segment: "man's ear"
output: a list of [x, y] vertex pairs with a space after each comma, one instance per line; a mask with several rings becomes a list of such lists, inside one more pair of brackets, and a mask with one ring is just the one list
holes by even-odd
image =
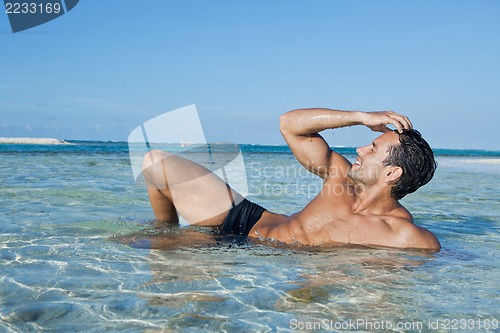
[[401, 167], [397, 166], [389, 166], [385, 171], [386, 173], [385, 182], [389, 184], [395, 184], [399, 180], [403, 173], [403, 171]]

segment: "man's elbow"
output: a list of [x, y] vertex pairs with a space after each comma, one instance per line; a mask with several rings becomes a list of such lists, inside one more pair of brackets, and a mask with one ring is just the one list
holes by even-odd
[[283, 135], [287, 132], [289, 128], [290, 122], [289, 117], [290, 119], [289, 112], [286, 113], [282, 114], [279, 119], [280, 127], [280, 131]]
[[293, 126], [294, 119], [296, 115], [297, 110], [293, 110], [282, 114], [279, 119], [280, 123], [280, 130], [282, 134], [284, 134], [290, 131]]

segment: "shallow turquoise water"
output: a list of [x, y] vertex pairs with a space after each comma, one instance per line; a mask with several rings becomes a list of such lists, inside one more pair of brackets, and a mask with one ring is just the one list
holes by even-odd
[[[355, 248], [312, 250], [272, 247], [254, 243], [226, 242], [177, 245], [161, 250], [138, 248], [110, 240], [110, 236], [144, 232], [153, 217], [144, 188], [134, 184], [126, 144], [77, 142], [70, 146], [22, 146], [0, 145], [0, 195], [2, 206], [0, 218], [0, 332], [46, 331], [207, 332], [234, 331], [238, 332], [311, 330], [350, 331], [450, 331], [497, 331], [500, 311], [499, 293], [500, 159], [500, 153], [439, 151], [439, 168], [433, 181], [403, 202], [415, 216], [416, 223], [433, 230], [441, 241], [443, 250], [436, 254], [408, 251]], [[318, 181], [301, 170], [285, 147], [243, 146], [251, 199], [274, 211], [288, 213], [299, 210], [319, 189]], [[183, 241], [182, 234], [171, 236]]]

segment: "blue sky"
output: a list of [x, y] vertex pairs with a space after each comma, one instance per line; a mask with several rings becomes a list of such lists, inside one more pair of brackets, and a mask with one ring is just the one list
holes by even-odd
[[[285, 144], [279, 133], [279, 114], [295, 108], [316, 106], [355, 110], [393, 110], [407, 115], [433, 146], [439, 148], [473, 148], [499, 150], [500, 96], [500, 0], [465, 1], [344, 1], [326, 0], [178, 1], [82, 0], [73, 10], [57, 19], [30, 30], [12, 34], [6, 14], [0, 12], [0, 136], [56, 137], [62, 139], [115, 140], [125, 141], [130, 131], [143, 122], [164, 112], [195, 103], [208, 141]], [[330, 144], [354, 146], [365, 144], [375, 136], [367, 128], [353, 128], [325, 133]]]

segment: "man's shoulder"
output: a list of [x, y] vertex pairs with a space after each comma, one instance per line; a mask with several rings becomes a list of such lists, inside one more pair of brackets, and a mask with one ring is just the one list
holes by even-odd
[[412, 219], [410, 219], [399, 217], [395, 217], [390, 219], [386, 220], [393, 230], [400, 246], [399, 247], [406, 248], [425, 249], [425, 250], [440, 251], [441, 246], [436, 236], [432, 232], [425, 228], [415, 225]]

